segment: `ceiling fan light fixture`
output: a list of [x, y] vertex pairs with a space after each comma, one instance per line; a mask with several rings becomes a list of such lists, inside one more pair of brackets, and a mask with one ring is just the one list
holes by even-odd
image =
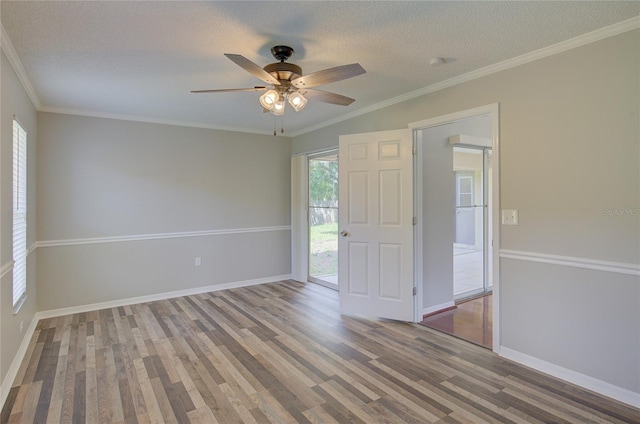
[[272, 110], [275, 106], [278, 101], [280, 96], [276, 90], [271, 89], [265, 92], [259, 99], [260, 103], [265, 109]]
[[[321, 70], [304, 76], [300, 66], [286, 61], [293, 55], [293, 48], [282, 45], [272, 47], [271, 52], [278, 62], [261, 67], [242, 55], [225, 53], [225, 56], [237, 65], [255, 77], [265, 82], [269, 86], [259, 86], [244, 88], [211, 89], [205, 90], [192, 90], [191, 93], [241, 92], [256, 91], [265, 92], [258, 98], [263, 110], [277, 116], [284, 116], [287, 101], [296, 112], [303, 109], [309, 100], [301, 93], [309, 95], [313, 100], [336, 105], [347, 106], [356, 101], [354, 99], [331, 92], [315, 90], [311, 87], [344, 80], [366, 73], [360, 64], [354, 63]], [[285, 131], [282, 127], [281, 132]]]
[[275, 115], [279, 116], [284, 114], [285, 108], [285, 103], [284, 99], [280, 99], [274, 103], [270, 111], [273, 115]]
[[303, 109], [306, 105], [308, 101], [306, 98], [299, 93], [297, 92], [293, 92], [295, 93], [291, 93], [288, 97], [288, 101], [295, 111], [297, 112]]

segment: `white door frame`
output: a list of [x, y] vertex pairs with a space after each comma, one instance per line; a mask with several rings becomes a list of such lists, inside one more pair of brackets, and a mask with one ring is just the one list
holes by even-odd
[[[417, 142], [416, 133], [421, 130], [441, 125], [453, 123], [459, 120], [487, 114], [491, 116], [492, 126], [492, 185], [493, 195], [492, 202], [493, 218], [492, 235], [493, 245], [489, 247], [493, 253], [491, 266], [493, 270], [493, 327], [492, 331], [493, 337], [493, 351], [498, 353], [500, 345], [500, 283], [499, 262], [500, 228], [499, 159], [500, 155], [499, 146], [499, 104], [495, 103], [411, 123], [408, 126], [414, 131], [414, 141], [417, 153], [414, 157], [415, 162], [414, 171], [414, 200], [415, 216], [422, 216], [423, 192], [423, 165], [421, 159], [422, 144]], [[414, 261], [417, 292], [415, 299], [416, 305], [415, 310], [417, 315], [414, 320], [418, 322], [422, 320], [423, 302], [423, 263], [422, 259], [423, 249], [423, 224], [419, 218], [415, 228], [414, 247], [415, 260]]]
[[302, 154], [291, 157], [291, 268], [291, 278], [297, 281], [306, 282], [308, 274], [308, 255], [309, 251], [308, 228], [308, 215], [306, 203], [308, 196], [308, 165], [307, 154]]

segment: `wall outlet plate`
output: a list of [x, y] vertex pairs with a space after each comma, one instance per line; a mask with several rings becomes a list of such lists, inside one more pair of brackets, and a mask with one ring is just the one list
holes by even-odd
[[503, 210], [502, 211], [502, 224], [505, 225], [518, 225], [518, 210], [509, 210], [505, 209]]

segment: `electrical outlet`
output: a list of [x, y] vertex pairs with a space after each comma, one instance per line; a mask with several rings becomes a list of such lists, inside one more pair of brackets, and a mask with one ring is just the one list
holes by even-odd
[[200, 257], [196, 257], [195, 260], [195, 266], [200, 266], [201, 264], [201, 259]]
[[20, 333], [22, 333], [24, 329], [24, 321], [20, 321], [19, 328]]
[[518, 210], [502, 210], [502, 224], [505, 225], [518, 225]]

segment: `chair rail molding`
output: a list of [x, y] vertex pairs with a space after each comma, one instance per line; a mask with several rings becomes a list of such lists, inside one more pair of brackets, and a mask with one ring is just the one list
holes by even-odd
[[36, 248], [42, 248], [62, 246], [107, 243], [136, 241], [179, 238], [227, 235], [254, 233], [277, 231], [287, 231], [291, 230], [291, 226], [285, 226], [255, 227], [232, 229], [208, 230], [198, 231], [162, 233], [134, 235], [113, 236], [89, 238], [37, 241]]
[[550, 264], [579, 268], [595, 270], [623, 274], [640, 276], [640, 264], [623, 263], [619, 262], [597, 260], [593, 259], [540, 253], [504, 249], [500, 249], [499, 254], [500, 258], [511, 259]]
[[0, 278], [2, 278], [13, 270], [14, 261], [13, 260], [9, 260], [9, 261], [0, 267]]

